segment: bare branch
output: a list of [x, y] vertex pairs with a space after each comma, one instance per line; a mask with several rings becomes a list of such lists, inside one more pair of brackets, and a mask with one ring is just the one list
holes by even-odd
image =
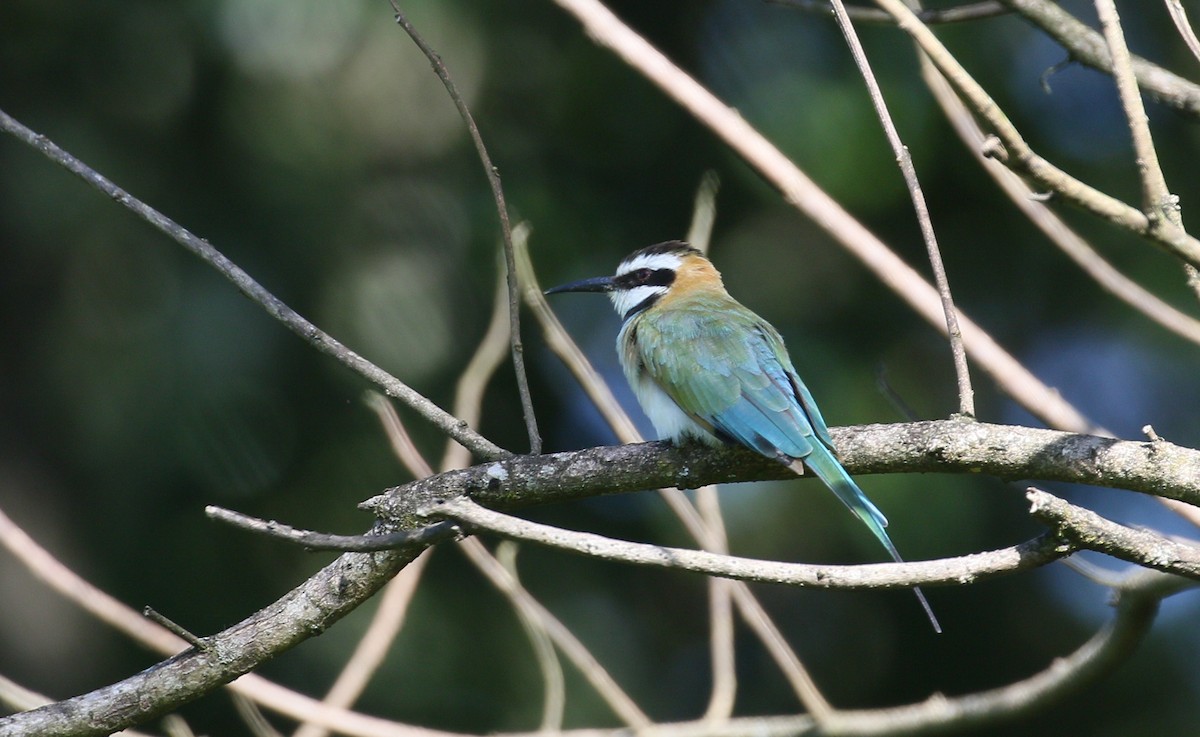
[[[1048, 668], [1029, 678], [1001, 688], [954, 697], [937, 694], [922, 703], [878, 710], [838, 711], [820, 726], [809, 716], [747, 717], [716, 724], [705, 721], [655, 725], [652, 737], [802, 737], [822, 735], [849, 737], [948, 733], [985, 725], [991, 727], [1029, 714], [1102, 678], [1129, 657], [1150, 629], [1157, 615], [1159, 601], [1189, 586], [1185, 580], [1152, 571], [1136, 571], [1117, 590], [1116, 615], [1105, 627], [1071, 654], [1055, 660]], [[623, 731], [598, 729], [566, 730], [556, 737], [622, 737]], [[501, 735], [497, 737], [537, 737], [534, 733]]]
[[1184, 232], [1177, 197], [1171, 194], [1159, 163], [1145, 110], [1132, 66], [1131, 58], [1114, 0], [1094, 0], [1113, 64], [1113, 75], [1131, 132], [1136, 158], [1136, 162], [1142, 181], [1144, 207], [1152, 231], [1159, 231], [1162, 238], [1176, 238]]
[[[997, 0], [983, 0], [943, 9], [925, 9], [916, 11], [918, 18], [928, 25], [945, 24], [996, 17], [1012, 12]], [[848, 16], [854, 20], [867, 22], [892, 24], [895, 20], [888, 14], [875, 8], [852, 5], [847, 5], [846, 9]], [[819, 14], [830, 15], [834, 12], [831, 3], [826, 0], [767, 0], [772, 4], [781, 5]]]
[[638, 565], [694, 572], [752, 582], [827, 589], [876, 589], [909, 588], [914, 586], [966, 584], [1047, 564], [1074, 551], [1052, 537], [1043, 536], [1022, 544], [984, 553], [931, 561], [850, 565], [818, 565], [751, 559], [708, 552], [617, 540], [594, 534], [566, 530], [528, 521], [485, 508], [464, 497], [444, 502], [430, 508], [427, 514], [432, 518], [454, 520], [473, 532], [490, 532], [509, 539], [533, 543], [589, 557]]
[[1079, 547], [1098, 551], [1145, 567], [1194, 579], [1200, 580], [1200, 545], [1175, 541], [1150, 531], [1133, 529], [1108, 520], [1089, 510], [1071, 504], [1044, 491], [1031, 487], [1026, 495], [1031, 503], [1031, 511], [1034, 516], [1055, 528], [1061, 537]]
[[[1123, 488], [1200, 505], [1200, 452], [1165, 442], [1127, 441], [1048, 430], [953, 419], [948, 420], [830, 429], [842, 461], [851, 474], [932, 472], [986, 474], [1005, 479], [1042, 479]], [[510, 510], [531, 505], [662, 487], [693, 488], [712, 483], [794, 478], [784, 466], [737, 447], [713, 448], [692, 444], [677, 447], [661, 441], [634, 445], [600, 447], [545, 455], [537, 458], [515, 457], [410, 482], [364, 502], [361, 506], [388, 520], [419, 527], [416, 515], [438, 501], [466, 495], [489, 507]]]
[[448, 69], [440, 57], [428, 44], [408, 20], [394, 0], [390, 0], [396, 20], [426, 57], [444, 86], [466, 124], [491, 188], [500, 221], [507, 276], [511, 352], [529, 441], [531, 454], [540, 454], [542, 444], [530, 395], [520, 331], [520, 298], [513, 249], [512, 231], [498, 168], [493, 164], [472, 114], [453, 82]]
[[1034, 192], [1021, 177], [986, 153], [989, 140], [964, 104], [925, 56], [921, 54], [922, 75], [947, 118], [967, 147], [1015, 205], [1063, 252], [1104, 289], [1161, 326], [1194, 343], [1200, 343], [1200, 321], [1178, 310], [1116, 269], [1047, 206], [1033, 197]]
[[[1064, 47], [1073, 59], [1106, 73], [1112, 73], [1112, 63], [1107, 44], [1101, 34], [1081, 22], [1051, 0], [1000, 0], [1008, 7], [1038, 27]], [[1200, 86], [1140, 57], [1132, 56], [1132, 62], [1138, 83], [1146, 92], [1160, 101], [1194, 117], [1200, 117]]]
[[832, 0], [835, 18], [849, 46], [852, 56], [864, 79], [872, 102], [894, 154], [911, 197], [922, 236], [925, 243], [935, 283], [940, 299], [952, 354], [959, 395], [959, 413], [969, 417], [975, 417], [974, 394], [956, 309], [929, 212], [910, 153], [900, 137], [860, 41], [848, 16], [842, 0]]
[[345, 366], [414, 409], [433, 425], [483, 458], [505, 457], [508, 452], [492, 443], [390, 374], [348, 348], [300, 315], [260, 285], [247, 273], [208, 243], [133, 196], [43, 136], [33, 132], [0, 109], [0, 128], [41, 153], [109, 197], [213, 267], [249, 298], [263, 308], [273, 317], [316, 349], [336, 359]]
[[572, 662], [618, 717], [628, 726], [639, 731], [652, 728], [653, 722], [620, 687], [607, 671], [570, 630], [539, 602], [493, 557], [486, 550], [477, 539], [463, 540], [462, 550], [475, 565], [498, 588], [503, 592], [524, 616], [537, 623]]
[[434, 524], [420, 529], [378, 534], [354, 535], [331, 534], [299, 529], [273, 520], [264, 520], [223, 508], [211, 505], [206, 507], [205, 512], [210, 518], [256, 534], [290, 542], [312, 550], [329, 550], [343, 552], [373, 552], [412, 548], [422, 549], [432, 544], [456, 537], [458, 533], [453, 524]]
[[1195, 58], [1200, 62], [1200, 41], [1192, 28], [1181, 0], [1164, 0], [1168, 11], [1181, 37]]
[[[33, 540], [0, 511], [0, 542], [38, 578], [76, 605], [141, 644], [163, 655], [171, 655], [182, 651], [188, 645], [179, 638], [92, 585], [69, 569]], [[228, 688], [280, 713], [295, 719], [321, 725], [355, 737], [446, 737], [439, 733], [357, 713], [325, 704], [254, 674], [247, 674], [229, 684]]]
[[345, 554], [275, 602], [220, 633], [205, 638], [206, 650], [190, 649], [119, 682], [76, 697], [0, 719], [0, 737], [14, 737], [35, 734], [45, 737], [85, 737], [104, 735], [163, 714], [214, 689], [257, 666], [261, 662], [321, 632], [371, 596], [417, 555], [417, 549], [368, 554]]
[[924, 24], [920, 23], [902, 0], [875, 0], [878, 4], [896, 18], [899, 26], [911, 36], [956, 90], [988, 124], [1004, 144], [1008, 152], [1007, 162], [1065, 199], [1120, 227], [1147, 238], [1184, 262], [1193, 266], [1200, 265], [1200, 242], [1183, 232], [1164, 232], [1156, 228], [1142, 211], [1092, 187], [1071, 176], [1048, 161], [1034, 151], [995, 101]]

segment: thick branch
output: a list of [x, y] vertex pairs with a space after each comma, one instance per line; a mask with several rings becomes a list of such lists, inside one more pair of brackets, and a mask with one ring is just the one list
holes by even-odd
[[[284, 597], [235, 626], [205, 639], [205, 650], [190, 649], [121, 682], [72, 699], [0, 719], [0, 737], [106, 734], [168, 711], [211, 690], [323, 630], [369, 597], [417, 554], [417, 548], [393, 552], [343, 555]], [[928, 471], [983, 472], [999, 476], [1053, 479], [1123, 487], [1191, 501], [1200, 500], [1200, 452], [1157, 441], [1142, 443], [958, 420], [836, 429], [833, 435], [851, 472]], [[367, 504], [394, 524], [419, 523], [419, 511], [438, 501], [468, 494], [489, 505], [513, 507], [665, 485], [692, 487], [712, 482], [786, 477], [790, 472], [747, 451], [691, 446], [679, 449], [662, 442], [507, 459], [438, 475], [394, 489]], [[1083, 658], [1090, 661], [1107, 647], [1114, 633], [1106, 629]], [[1154, 610], [1151, 604], [1140, 608], [1147, 624]], [[1061, 678], [1062, 668], [1051, 668], [1046, 679]]]
[[[1046, 430], [954, 419], [911, 423], [836, 428], [831, 431], [844, 465], [853, 474], [934, 472], [987, 474], [1004, 479], [1040, 479], [1128, 489], [1200, 505], [1200, 452], [1161, 441], [1136, 442]], [[508, 509], [661, 487], [696, 488], [705, 484], [795, 478], [787, 468], [744, 449], [689, 445], [677, 448], [661, 442], [602, 447], [530, 457], [515, 457], [416, 480], [364, 502], [362, 506], [403, 528], [421, 526], [420, 512], [439, 501], [466, 495], [491, 508]]]
[[1031, 488], [1027, 493], [1033, 515], [1053, 527], [1063, 539], [1074, 543], [1079, 547], [1098, 551], [1143, 566], [1200, 580], [1200, 545], [1179, 542], [1150, 531], [1133, 529], [1111, 521], [1087, 509], [1076, 506], [1043, 491]]
[[280, 599], [241, 622], [211, 637], [204, 638], [205, 650], [190, 649], [115, 684], [30, 711], [0, 718], [0, 737], [85, 737], [105, 735], [170, 711], [251, 670], [264, 661], [321, 632], [369, 598], [420, 552], [420, 547], [374, 554], [344, 554]]

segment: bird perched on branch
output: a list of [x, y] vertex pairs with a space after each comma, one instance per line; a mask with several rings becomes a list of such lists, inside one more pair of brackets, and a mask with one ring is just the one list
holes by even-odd
[[[661, 438], [678, 442], [690, 437], [714, 445], [737, 442], [802, 474], [807, 465], [871, 531], [897, 562], [903, 561], [885, 530], [887, 520], [839, 463], [829, 431], [810, 393], [797, 374], [777, 329], [727, 294], [718, 271], [701, 252], [680, 241], [669, 241], [635, 251], [620, 263], [614, 275], [581, 280], [549, 289], [545, 293], [580, 292], [606, 292], [624, 321], [617, 339], [620, 363], [637, 399]], [[941, 627], [919, 588], [913, 589], [936, 632]]]

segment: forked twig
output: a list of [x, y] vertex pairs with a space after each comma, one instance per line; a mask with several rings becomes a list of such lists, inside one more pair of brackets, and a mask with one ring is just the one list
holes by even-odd
[[1035, 152], [996, 102], [929, 29], [918, 20], [902, 0], [874, 0], [895, 17], [901, 29], [907, 32], [929, 57], [956, 90], [989, 125], [1008, 150], [1008, 162], [1062, 198], [1118, 226], [1145, 237], [1185, 263], [1195, 266], [1200, 265], [1200, 242], [1181, 230], [1163, 229], [1153, 224], [1144, 212], [1073, 177]]
[[987, 173], [991, 176], [1010, 199], [1048, 238], [1102, 288], [1162, 327], [1194, 343], [1200, 344], [1200, 321], [1175, 308], [1119, 271], [1047, 206], [1033, 197], [1033, 191], [1021, 177], [985, 153], [988, 139], [974, 118], [940, 73], [923, 54], [919, 54], [923, 78], [955, 131]]
[[1177, 197], [1171, 194], [1160, 165], [1136, 78], [1132, 68], [1131, 58], [1114, 0], [1095, 0], [1095, 5], [1112, 60], [1114, 78], [1130, 129], [1143, 191], [1143, 204], [1152, 231], [1161, 231], [1162, 237], [1177, 237], [1184, 235]]

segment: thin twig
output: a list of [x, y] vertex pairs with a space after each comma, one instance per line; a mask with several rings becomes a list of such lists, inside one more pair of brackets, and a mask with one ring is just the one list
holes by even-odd
[[210, 505], [205, 508], [206, 515], [212, 519], [260, 535], [293, 543], [311, 550], [330, 550], [344, 552], [374, 552], [407, 548], [423, 548], [456, 537], [458, 533], [453, 524], [435, 524], [417, 529], [383, 534], [351, 535], [332, 534], [300, 529], [272, 520], [265, 520], [220, 507]]
[[[541, 732], [557, 732], [562, 731], [566, 704], [566, 687], [564, 674], [551, 637], [543, 624], [523, 608], [518, 605], [515, 609], [530, 640], [544, 681], [543, 711], [540, 727]], [[519, 545], [511, 541], [502, 541], [498, 546], [494, 557], [517, 585], [521, 585], [517, 570], [516, 561]]]
[[1021, 177], [985, 153], [988, 139], [964, 104], [924, 54], [919, 54], [923, 78], [946, 117], [976, 159], [1016, 206], [1064, 253], [1105, 290], [1162, 327], [1192, 342], [1200, 344], [1200, 321], [1175, 308], [1116, 269], [1047, 206], [1033, 197], [1033, 191]]
[[[578, 19], [593, 39], [614, 51], [620, 58], [657, 85], [705, 125], [783, 194], [786, 201], [811, 218], [926, 320], [940, 330], [945, 329], [945, 317], [937, 291], [914, 270], [818, 186], [735, 110], [724, 104], [595, 0], [554, 0]], [[1034, 415], [1051, 424], [1085, 433], [1093, 426], [1089, 420], [996, 343], [992, 337], [964, 314], [960, 322], [968, 354], [1013, 397]]]
[[901, 172], [910, 194], [922, 237], [925, 243], [935, 283], [942, 305], [958, 388], [960, 415], [975, 417], [974, 392], [971, 383], [967, 360], [957, 313], [931, 219], [909, 150], [902, 142], [865, 52], [849, 18], [842, 0], [832, 0], [834, 15], [866, 84], [872, 103], [897, 160]]
[[1181, 37], [1195, 58], [1200, 62], [1200, 41], [1192, 28], [1181, 0], [1164, 0], [1168, 11]]
[[345, 366], [414, 409], [433, 425], [483, 458], [499, 458], [510, 454], [479, 434], [395, 377], [348, 348], [307, 320], [256, 282], [251, 276], [208, 243], [133, 196], [43, 136], [27, 128], [0, 110], [0, 129], [12, 135], [109, 197], [213, 267], [244, 294], [273, 317], [316, 349], [336, 359]]
[[500, 222], [507, 273], [511, 352], [530, 446], [530, 454], [541, 454], [542, 442], [538, 429], [527, 378], [520, 329], [520, 298], [514, 257], [511, 227], [498, 168], [493, 164], [472, 114], [453, 82], [448, 69], [438, 54], [432, 49], [402, 12], [395, 0], [389, 0], [394, 11], [396, 20], [426, 57], [444, 86], [466, 125], [478, 154], [494, 198]]
[[[1007, 6], [1040, 29], [1064, 47], [1072, 59], [1106, 73], [1112, 73], [1112, 62], [1107, 45], [1101, 34], [1077, 19], [1052, 0], [1000, 0]], [[1156, 99], [1195, 118], [1200, 117], [1200, 86], [1143, 58], [1134, 56], [1132, 61], [1139, 85]]]
[[207, 646], [202, 639], [151, 607], [147, 606], [142, 609], [143, 616], [176, 635], [193, 647], [199, 649], [203, 649]]
[[1095, 0], [1095, 5], [1112, 60], [1114, 78], [1130, 129], [1143, 191], [1143, 206], [1152, 231], [1157, 231], [1165, 238], [1177, 238], [1184, 233], [1177, 195], [1171, 195], [1160, 165], [1136, 78], [1132, 68], [1131, 58], [1114, 0]]
[[477, 539], [469, 538], [461, 542], [460, 548], [484, 575], [533, 621], [547, 633], [563, 653], [574, 663], [581, 673], [615, 713], [628, 727], [638, 730], [649, 729], [654, 723], [620, 687], [608, 672], [567, 627], [523, 588], [495, 558], [491, 556]]
[[1018, 545], [987, 552], [931, 561], [850, 565], [817, 565], [753, 559], [702, 551], [623, 541], [590, 533], [567, 530], [525, 520], [489, 509], [463, 497], [429, 508], [428, 518], [452, 520], [475, 532], [486, 531], [510, 539], [537, 544], [594, 558], [673, 570], [683, 570], [745, 581], [829, 589], [864, 589], [909, 588], [915, 585], [962, 585], [1047, 564], [1073, 552], [1053, 536], [1043, 536]]
[[[482, 400], [489, 381], [503, 360], [511, 331], [510, 323], [507, 318], [508, 310], [507, 292], [503, 282], [506, 272], [498, 273], [490, 322], [475, 352], [460, 376], [457, 383], [452, 412], [473, 427], [479, 428], [482, 417]], [[458, 444], [447, 442], [440, 465], [442, 471], [470, 465], [470, 454]], [[529, 231], [528, 226], [518, 223], [513, 232], [514, 243], [524, 242]]]
[[[917, 11], [917, 16], [924, 22], [929, 25], [954, 23], [996, 17], [1012, 12], [997, 0], [982, 0], [980, 1], [942, 9], [928, 9]], [[857, 21], [892, 24], [895, 20], [889, 15], [879, 9], [849, 4], [845, 9], [850, 18]], [[830, 16], [834, 11], [827, 0], [767, 0], [771, 4], [796, 8], [801, 10]]]
[[899, 27], [912, 37], [964, 99], [984, 118], [1008, 150], [1007, 162], [1034, 179], [1042, 187], [1116, 225], [1146, 238], [1183, 261], [1194, 266], [1200, 265], [1200, 242], [1181, 231], [1164, 230], [1155, 226], [1144, 212], [1079, 180], [1052, 164], [1034, 151], [995, 101], [930, 30], [918, 20], [902, 0], [874, 0], [897, 19]]

